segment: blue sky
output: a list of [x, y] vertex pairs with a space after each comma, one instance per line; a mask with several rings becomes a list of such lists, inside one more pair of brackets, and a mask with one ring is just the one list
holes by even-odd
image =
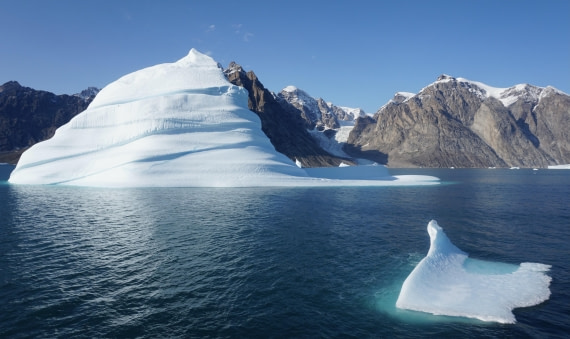
[[444, 73], [479, 81], [495, 87], [508, 87], [522, 82], [542, 86], [551, 85], [570, 94], [570, 0], [525, 1], [488, 0], [430, 1], [267, 1], [152, 1], [0, 0], [0, 29], [2, 36], [0, 59], [0, 83], [15, 79], [25, 86], [64, 94], [73, 94], [89, 86], [102, 87], [128, 73], [148, 66], [180, 59], [192, 48], [208, 54], [225, 67], [234, 60], [248, 70], [253, 70], [265, 86], [276, 93], [288, 85], [295, 85], [315, 97], [320, 97], [337, 105], [362, 108], [372, 114], [398, 91], [417, 92]]

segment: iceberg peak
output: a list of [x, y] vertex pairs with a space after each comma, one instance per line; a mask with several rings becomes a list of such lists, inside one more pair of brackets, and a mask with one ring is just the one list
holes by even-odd
[[432, 220], [428, 223], [427, 230], [430, 237], [430, 247], [428, 255], [438, 253], [444, 253], [449, 254], [453, 253], [463, 255], [467, 254], [461, 250], [454, 245], [449, 239], [446, 235], [443, 230], [438, 224], [436, 220]]
[[182, 66], [187, 66], [191, 65], [198, 66], [213, 66], [217, 67], [218, 63], [214, 59], [207, 55], [200, 52], [193, 47], [186, 56], [178, 60], [176, 63]]
[[173, 63], [164, 63], [149, 67], [133, 72], [122, 77], [103, 88], [91, 103], [89, 108], [134, 101], [144, 98], [207, 88], [233, 87], [226, 79], [222, 71], [211, 57], [192, 49], [187, 56]]

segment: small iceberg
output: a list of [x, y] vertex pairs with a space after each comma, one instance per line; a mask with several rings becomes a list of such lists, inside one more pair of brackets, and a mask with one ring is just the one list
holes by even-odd
[[552, 165], [548, 166], [548, 169], [570, 169], [570, 164], [565, 164], [561, 165]]
[[515, 308], [534, 306], [549, 299], [551, 278], [545, 273], [550, 269], [550, 265], [535, 263], [524, 263], [517, 265], [471, 259], [451, 242], [437, 222], [433, 220], [426, 226], [430, 237], [430, 247], [427, 256], [423, 258], [404, 281], [396, 304], [398, 308], [440, 315], [465, 317], [501, 323], [515, 323], [516, 319], [511, 311]]

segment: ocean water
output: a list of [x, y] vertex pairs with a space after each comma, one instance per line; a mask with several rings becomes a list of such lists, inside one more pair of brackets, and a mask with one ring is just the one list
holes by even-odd
[[[392, 174], [423, 174], [441, 177], [443, 184], [431, 187], [190, 189], [186, 188], [110, 189], [44, 186], [16, 186], [5, 183], [12, 166], [0, 165], [0, 338], [288, 338], [371, 338], [392, 337], [413, 338], [434, 337], [465, 338], [564, 338], [570, 331], [570, 171], [562, 170], [445, 169], [439, 170], [391, 170]], [[396, 309], [394, 305], [404, 279], [427, 252], [430, 240], [425, 226], [435, 218], [453, 243], [473, 258], [507, 263], [536, 262], [551, 265], [551, 299], [539, 305], [515, 310], [516, 324], [498, 324], [463, 318], [446, 317]]]

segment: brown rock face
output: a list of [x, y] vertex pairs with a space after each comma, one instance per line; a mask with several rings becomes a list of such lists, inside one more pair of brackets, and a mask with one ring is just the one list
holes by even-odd
[[536, 147], [544, 151], [547, 155], [553, 159], [554, 163], [550, 164], [566, 164], [570, 163], [570, 96], [566, 95], [548, 87], [541, 93], [541, 99], [535, 106], [528, 102], [516, 103], [509, 107], [515, 116], [519, 125]]
[[[520, 90], [521, 94], [504, 91], [499, 98], [488, 94], [484, 88], [475, 83], [448, 77], [443, 77], [417, 94], [409, 98], [397, 97], [379, 110], [373, 118], [359, 119], [348, 140], [347, 152], [353, 156], [368, 157], [378, 161], [384, 157], [385, 163], [393, 167], [504, 167], [516, 166], [525, 167], [544, 167], [555, 164], [570, 163], [570, 136], [570, 97], [551, 88], [526, 87], [516, 86], [508, 90]], [[507, 108], [503, 103], [509, 103]]]
[[353, 163], [349, 160], [334, 156], [323, 150], [307, 131], [307, 122], [301, 118], [301, 112], [284, 100], [280, 100], [271, 92], [266, 89], [251, 70], [246, 73], [242, 67], [232, 62], [224, 72], [232, 84], [246, 88], [249, 93], [248, 107], [260, 117], [263, 132], [267, 135], [277, 151], [284, 154], [294, 161], [299, 160], [303, 167], [317, 167], [338, 166], [342, 162]]

